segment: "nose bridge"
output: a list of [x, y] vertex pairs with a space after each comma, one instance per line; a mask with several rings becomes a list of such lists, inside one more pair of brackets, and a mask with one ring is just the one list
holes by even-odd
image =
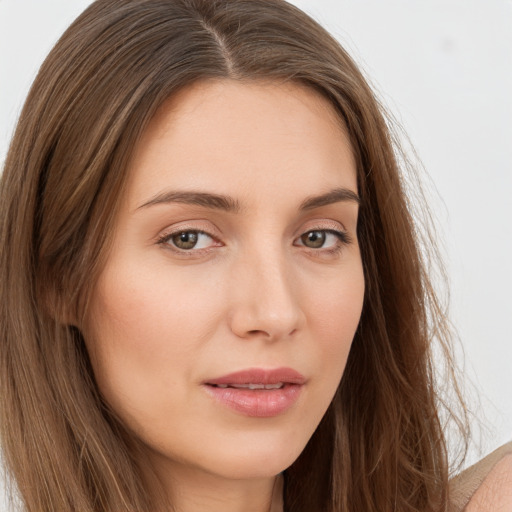
[[293, 268], [286, 259], [283, 247], [277, 243], [263, 245], [248, 251], [235, 265], [234, 272], [234, 280], [236, 291], [233, 303], [232, 320], [232, 329], [238, 336], [247, 337], [258, 335], [271, 339], [278, 339], [291, 334], [300, 327], [302, 320], [302, 312], [293, 277]]

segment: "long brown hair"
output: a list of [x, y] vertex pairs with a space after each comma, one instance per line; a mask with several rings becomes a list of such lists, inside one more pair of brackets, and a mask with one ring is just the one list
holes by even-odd
[[358, 230], [367, 287], [363, 312], [341, 384], [323, 420], [298, 460], [285, 473], [285, 508], [286, 512], [441, 511], [448, 505], [448, 472], [447, 451], [431, 349], [434, 338], [439, 342], [452, 370], [447, 320], [427, 275], [430, 240], [424, 236], [422, 246], [404, 189], [403, 160], [389, 130], [388, 119], [362, 75], [340, 44], [306, 14], [283, 0], [97, 0], [71, 25], [44, 62], [29, 94], [7, 156], [0, 189], [0, 230], [1, 434], [5, 464], [27, 511], [136, 512], [154, 510], [144, 485], [134, 442], [98, 392], [79, 328], [89, 297], [108, 247], [132, 149], [151, 117], [167, 98], [198, 80], [225, 79], [248, 81], [296, 82], [319, 91], [332, 103], [347, 128], [356, 155], [361, 206]]

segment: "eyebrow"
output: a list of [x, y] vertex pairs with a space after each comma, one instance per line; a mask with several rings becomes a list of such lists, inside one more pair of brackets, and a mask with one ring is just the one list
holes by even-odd
[[317, 208], [339, 202], [354, 202], [358, 205], [360, 205], [361, 201], [358, 195], [353, 191], [349, 189], [340, 187], [323, 194], [306, 198], [300, 205], [299, 210], [309, 210]]
[[215, 209], [233, 213], [237, 213], [241, 211], [241, 207], [239, 202], [231, 197], [217, 194], [191, 191], [168, 191], [157, 195], [137, 208], [138, 209], [159, 204], [174, 203], [172, 202], [201, 206], [211, 209]]
[[[229, 196], [211, 193], [192, 191], [168, 191], [156, 195], [148, 201], [139, 206], [138, 209], [160, 204], [177, 203], [195, 205], [212, 209], [235, 213], [239, 213], [242, 209], [239, 201]], [[306, 198], [299, 206], [299, 211], [305, 211], [340, 202], [354, 202], [359, 205], [361, 201], [358, 195], [350, 189], [344, 188], [336, 188], [326, 193], [319, 195]]]

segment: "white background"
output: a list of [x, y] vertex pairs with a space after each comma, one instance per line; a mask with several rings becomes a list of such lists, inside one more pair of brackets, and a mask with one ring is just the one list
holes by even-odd
[[[512, 100], [512, 0], [294, 0], [295, 4], [310, 13], [336, 36], [360, 64], [379, 95], [408, 133], [441, 198], [434, 196], [431, 204], [439, 223], [439, 239], [444, 246], [450, 279], [452, 319], [459, 332], [465, 355], [458, 362], [471, 382], [469, 403], [478, 420], [474, 424], [479, 448], [473, 448], [469, 461], [512, 438], [512, 338], [510, 326], [512, 315]], [[90, 2], [86, 0], [0, 0], [0, 162], [4, 157], [16, 118], [40, 63], [64, 29]]]

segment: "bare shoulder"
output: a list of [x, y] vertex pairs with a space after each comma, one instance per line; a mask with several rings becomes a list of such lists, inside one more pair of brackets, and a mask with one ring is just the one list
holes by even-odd
[[473, 495], [464, 512], [512, 512], [512, 454], [508, 454], [499, 461], [493, 468]]

